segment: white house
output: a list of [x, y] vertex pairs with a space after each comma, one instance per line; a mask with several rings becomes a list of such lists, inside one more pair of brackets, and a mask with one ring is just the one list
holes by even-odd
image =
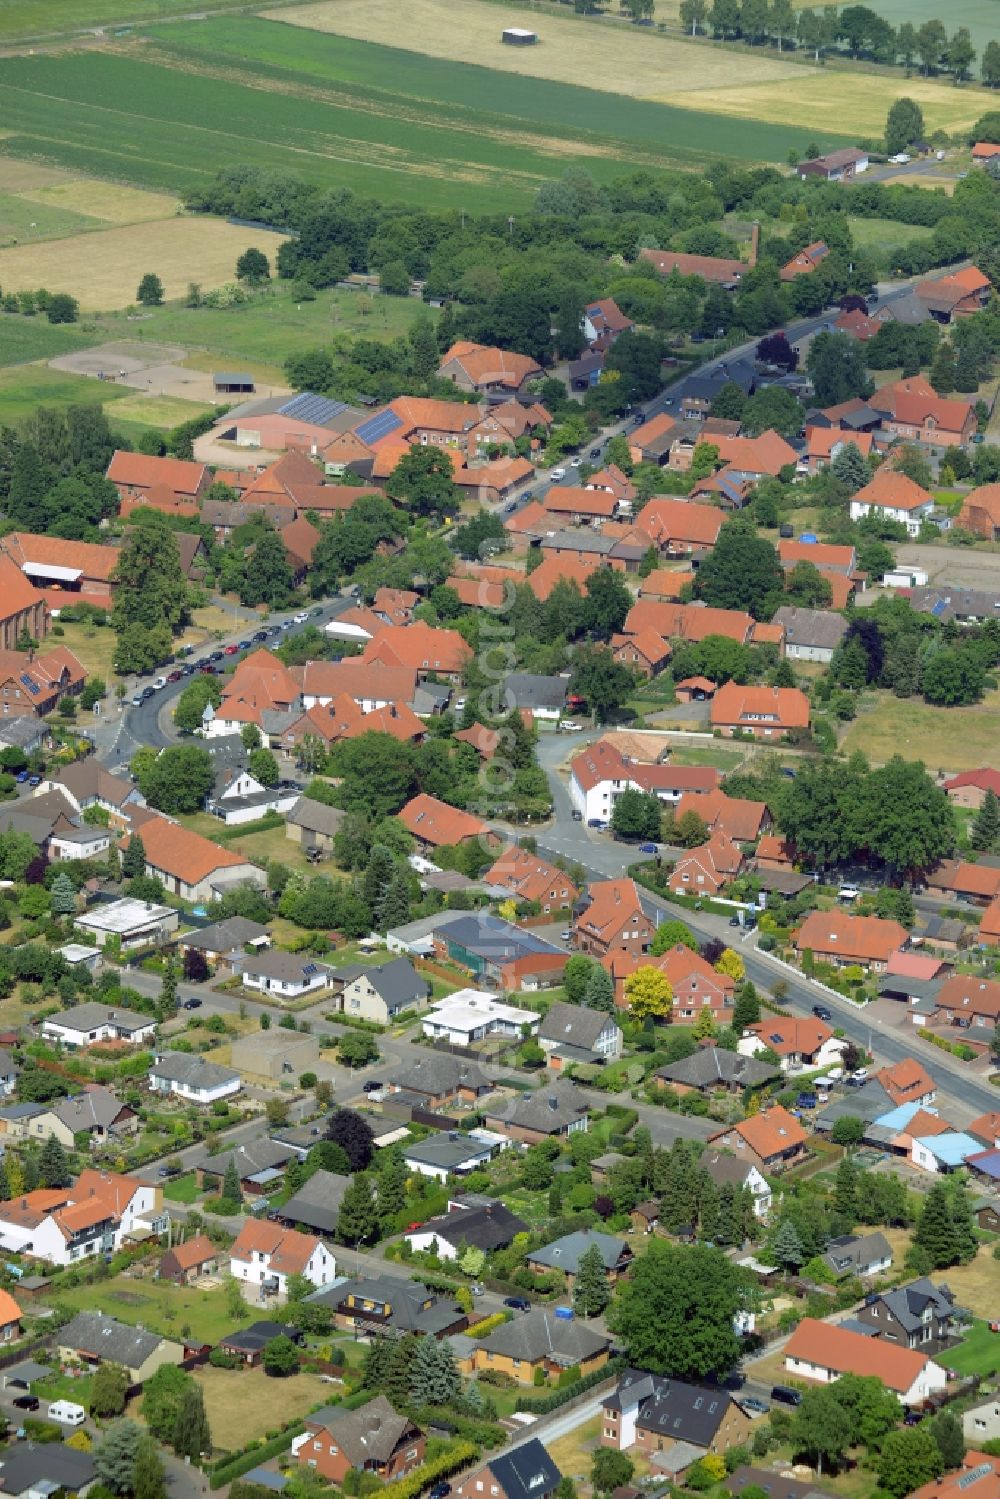
[[153, 1036], [157, 1023], [154, 1017], [139, 1014], [120, 1007], [114, 1007], [94, 1002], [89, 1002], [46, 1018], [42, 1024], [43, 1039], [58, 1041], [70, 1048], [82, 1047], [109, 1040], [124, 1040], [134, 1044], [144, 1044]]
[[274, 949], [265, 949], [249, 955], [243, 967], [242, 980], [244, 986], [275, 998], [294, 999], [311, 992], [328, 988], [331, 971], [328, 966], [317, 962], [304, 953], [294, 954]]
[[961, 1168], [969, 1156], [981, 1153], [983, 1145], [966, 1132], [949, 1130], [936, 1135], [912, 1138], [911, 1158], [914, 1165], [930, 1172], [945, 1173]]
[[667, 806], [675, 806], [686, 793], [700, 794], [715, 790], [719, 783], [718, 773], [711, 768], [640, 762], [628, 759], [610, 742], [599, 740], [581, 751], [572, 759], [568, 787], [571, 801], [584, 820], [609, 822], [617, 799], [625, 790], [635, 790], [654, 795]]
[[771, 1186], [763, 1174], [755, 1164], [741, 1159], [730, 1151], [717, 1151], [709, 1146], [699, 1164], [709, 1173], [718, 1188], [730, 1183], [738, 1191], [745, 1187], [749, 1188], [752, 1198], [755, 1217], [761, 1220], [766, 1219], [772, 1206], [773, 1196]]
[[90, 936], [100, 947], [112, 939], [117, 937], [123, 949], [162, 942], [177, 930], [179, 923], [179, 912], [173, 908], [130, 897], [126, 897], [113, 902], [95, 905], [90, 909], [74, 918], [74, 929]]
[[920, 1405], [932, 1395], [946, 1388], [947, 1377], [945, 1368], [923, 1352], [852, 1331], [843, 1326], [806, 1318], [797, 1326], [785, 1347], [785, 1369], [790, 1375], [826, 1384], [833, 1383], [845, 1373], [876, 1377], [907, 1406]]
[[329, 1284], [336, 1278], [336, 1266], [333, 1253], [317, 1236], [304, 1234], [268, 1221], [248, 1219], [231, 1248], [230, 1272], [237, 1280], [260, 1286], [262, 1296], [266, 1293], [286, 1295], [288, 1276], [302, 1274], [317, 1290]]
[[21, 1253], [53, 1264], [67, 1265], [120, 1248], [123, 1241], [137, 1230], [145, 1234], [162, 1232], [166, 1226], [160, 1187], [131, 1177], [87, 1168], [70, 1188], [30, 1192], [12, 1202], [0, 1204], [0, 1248], [7, 1252]]
[[935, 507], [934, 497], [900, 471], [882, 468], [871, 481], [850, 500], [850, 520], [856, 521], [872, 515], [902, 523], [911, 537], [918, 536], [923, 521], [928, 518]]
[[538, 1041], [549, 1057], [549, 1065], [556, 1067], [563, 1062], [586, 1060], [597, 1057], [609, 1060], [621, 1056], [623, 1044], [623, 1032], [613, 1016], [581, 1005], [556, 1002], [549, 1009], [539, 1028]]
[[526, 1024], [532, 1036], [537, 1033], [541, 1017], [530, 1011], [500, 1003], [488, 992], [465, 988], [435, 1004], [422, 1022], [423, 1034], [433, 1039], [443, 1039], [455, 1045], [466, 1046], [489, 1035], [498, 1034], [514, 1037], [519, 1036]]
[[14, 1091], [17, 1080], [17, 1069], [13, 1059], [7, 1051], [0, 1047], [0, 1098], [9, 1097]]
[[198, 1104], [207, 1105], [232, 1096], [239, 1092], [242, 1080], [239, 1072], [190, 1053], [178, 1052], [168, 1052], [157, 1055], [147, 1075], [152, 1091], [174, 1095]]
[[111, 836], [108, 828], [85, 826], [53, 834], [49, 842], [49, 853], [53, 859], [66, 861], [98, 858], [110, 848]]
[[267, 788], [246, 769], [234, 768], [229, 777], [223, 777], [222, 787], [206, 802], [206, 810], [229, 826], [252, 822], [269, 812], [286, 813], [293, 807], [300, 794], [300, 788], [292, 786]]
[[511, 1141], [504, 1136], [482, 1127], [467, 1132], [438, 1133], [403, 1147], [402, 1158], [407, 1170], [443, 1183], [451, 1176], [463, 1176], [483, 1168], [502, 1150], [511, 1147]]

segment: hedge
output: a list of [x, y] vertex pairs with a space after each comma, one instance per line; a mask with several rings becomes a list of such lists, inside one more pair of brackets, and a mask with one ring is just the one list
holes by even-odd
[[544, 1415], [556, 1410], [571, 1400], [595, 1387], [621, 1372], [626, 1367], [627, 1361], [622, 1357], [614, 1357], [600, 1369], [593, 1373], [547, 1395], [538, 1397], [526, 1395], [518, 1398], [515, 1408], [520, 1412]]
[[460, 1442], [448, 1452], [433, 1460], [424, 1463], [403, 1479], [395, 1481], [392, 1485], [393, 1499], [416, 1499], [436, 1481], [450, 1476], [479, 1457], [479, 1449], [471, 1442]]
[[304, 1422], [300, 1420], [293, 1423], [278, 1435], [246, 1451], [238, 1456], [219, 1463], [209, 1474], [209, 1487], [214, 1490], [241, 1476], [267, 1460], [280, 1454], [288, 1448], [292, 1439], [304, 1430]]
[[477, 1339], [485, 1337], [498, 1327], [511, 1320], [513, 1314], [509, 1311], [502, 1311], [490, 1315], [466, 1329], [466, 1335]]

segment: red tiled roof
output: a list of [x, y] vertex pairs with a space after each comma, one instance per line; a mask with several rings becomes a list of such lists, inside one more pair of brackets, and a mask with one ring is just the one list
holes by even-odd
[[864, 963], [873, 961], [886, 962], [891, 954], [908, 941], [908, 933], [898, 922], [884, 920], [871, 916], [857, 916], [845, 910], [811, 911], [795, 935], [795, 944], [799, 952], [809, 949], [820, 955], [835, 954]]
[[472, 383], [476, 385], [505, 384], [517, 387], [533, 375], [541, 373], [539, 365], [530, 357], [493, 347], [485, 346], [467, 341], [457, 341], [442, 357], [438, 372], [453, 361], [459, 363]]
[[553, 888], [568, 890], [567, 902], [571, 905], [580, 893], [563, 871], [537, 855], [515, 846], [511, 846], [504, 850], [495, 863], [482, 877], [485, 883], [505, 888], [520, 900], [543, 900]]
[[472, 654], [472, 649], [456, 630], [435, 628], [420, 620], [408, 625], [381, 632], [378, 637], [367, 645], [361, 659], [365, 664], [374, 663], [427, 671], [460, 672]]
[[712, 701], [710, 715], [712, 725], [749, 727], [758, 722], [771, 722], [775, 728], [784, 731], [794, 728], [808, 728], [810, 715], [808, 698], [798, 689], [761, 686], [746, 686], [730, 681], [718, 689]]
[[793, 564], [803, 561], [812, 562], [817, 568], [828, 567], [840, 567], [853, 571], [856, 556], [854, 546], [817, 543], [808, 543], [796, 540], [778, 540], [778, 552], [781, 562]]
[[55, 567], [77, 570], [86, 578], [108, 581], [118, 564], [120, 548], [22, 532], [10, 532], [3, 538], [2, 547], [22, 569], [34, 565], [40, 568]]
[[783, 1106], [775, 1104], [744, 1120], [726, 1128], [709, 1137], [710, 1144], [731, 1133], [735, 1133], [764, 1161], [805, 1143], [807, 1135], [800, 1123]]
[[451, 846], [470, 838], [486, 834], [489, 830], [486, 824], [478, 818], [424, 793], [420, 793], [409, 801], [397, 815], [410, 832], [420, 840], [438, 846]]
[[205, 464], [173, 458], [152, 456], [119, 450], [114, 453], [105, 476], [114, 483], [136, 488], [149, 488], [155, 485], [165, 485], [177, 494], [196, 495], [207, 473]]
[[638, 889], [631, 878], [591, 881], [588, 887], [590, 902], [585, 912], [578, 918], [577, 926], [592, 931], [605, 938], [621, 928], [636, 913], [644, 920]]
[[689, 584], [693, 584], [695, 576], [694, 572], [689, 570], [672, 570], [663, 568], [652, 571], [645, 579], [640, 579], [639, 590], [639, 597], [666, 600], [674, 600], [678, 598], [682, 589]]
[[10, 620], [44, 602], [44, 594], [33, 585], [13, 559], [0, 550], [0, 620]]
[[527, 583], [538, 600], [545, 602], [559, 582], [566, 581], [575, 582], [581, 593], [585, 592], [587, 579], [602, 566], [600, 562], [572, 553], [561, 555], [547, 552], [541, 563], [527, 578]]
[[762, 824], [767, 814], [767, 807], [764, 802], [729, 797], [719, 788], [706, 794], [685, 793], [675, 808], [675, 818], [680, 819], [686, 812], [693, 812], [714, 832], [718, 832], [737, 842], [752, 842], [759, 836]]
[[943, 966], [940, 959], [927, 954], [909, 951], [897, 951], [890, 955], [887, 966], [887, 972], [891, 975], [926, 981], [933, 979]]
[[[991, 790], [996, 794], [1000, 796], [1000, 771], [990, 768], [981, 768], [960, 773], [943, 783], [943, 788], [948, 792], [967, 786], [973, 786], [984, 791]], [[1000, 498], [1000, 484], [997, 489]]]
[[683, 276], [698, 276], [708, 282], [723, 284], [739, 279], [751, 269], [749, 265], [738, 260], [648, 248], [640, 249], [640, 257], [652, 263], [660, 273], [666, 275], [675, 270]]
[[859, 1333], [839, 1325], [808, 1317], [800, 1321], [785, 1347], [785, 1355], [841, 1374], [848, 1373], [874, 1377], [897, 1394], [906, 1394], [930, 1360], [927, 1354]]
[[875, 1080], [879, 1082], [896, 1105], [903, 1104], [936, 1092], [935, 1084], [922, 1064], [914, 1058], [906, 1058], [895, 1065], [882, 1068], [874, 1074]]
[[933, 497], [918, 484], [900, 471], [883, 466], [868, 484], [853, 497], [853, 503], [911, 511], [928, 503]]
[[546, 512], [558, 514], [581, 514], [599, 517], [612, 517], [619, 503], [615, 494], [605, 489], [588, 489], [584, 487], [556, 484], [549, 489], [543, 502]]
[[833, 1027], [814, 1017], [780, 1016], [769, 1017], [748, 1027], [766, 1046], [780, 1056], [798, 1055], [813, 1056], [834, 1034]]
[[175, 1246], [168, 1252], [179, 1269], [186, 1270], [194, 1268], [208, 1261], [219, 1257], [220, 1251], [205, 1234], [198, 1234], [193, 1238]]
[[665, 496], [654, 496], [643, 508], [637, 522], [640, 529], [658, 543], [672, 542], [700, 548], [714, 546], [725, 517], [722, 511], [709, 505], [699, 505], [688, 501]]
[[769, 429], [756, 438], [721, 436], [713, 439], [714, 445], [718, 448], [720, 464], [746, 472], [760, 472], [775, 477], [782, 468], [797, 463], [797, 453], [775, 430]]
[[973, 975], [954, 974], [945, 981], [938, 993], [936, 1002], [939, 1008], [962, 1014], [974, 1014], [1000, 1020], [1000, 982], [983, 979]]
[[156, 816], [143, 823], [140, 835], [149, 867], [194, 886], [219, 869], [241, 867], [249, 862], [245, 857], [224, 848], [197, 833], [188, 830], [162, 816]]
[[320, 1245], [318, 1237], [280, 1226], [274, 1223], [249, 1219], [243, 1226], [230, 1251], [231, 1257], [243, 1260], [252, 1260], [255, 1253], [269, 1256], [269, 1269], [286, 1275], [303, 1273], [311, 1256]]

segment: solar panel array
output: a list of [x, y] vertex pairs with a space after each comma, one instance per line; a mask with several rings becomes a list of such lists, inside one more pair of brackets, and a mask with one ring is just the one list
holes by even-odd
[[279, 408], [280, 414], [316, 425], [326, 425], [347, 409], [347, 403], [332, 400], [310, 392], [303, 392], [291, 398]]
[[368, 445], [378, 441], [400, 428], [403, 424], [402, 418], [389, 407], [382, 411], [378, 412], [355, 429], [356, 436], [363, 442]]
[[21, 674], [21, 682], [33, 696], [39, 694], [40, 690], [40, 685], [27, 674]]

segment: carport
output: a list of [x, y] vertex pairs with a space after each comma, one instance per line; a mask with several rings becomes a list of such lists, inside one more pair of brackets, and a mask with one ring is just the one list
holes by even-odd
[[255, 384], [252, 376], [244, 372], [220, 372], [213, 374], [212, 378], [214, 391], [218, 394], [252, 394], [255, 390]]

